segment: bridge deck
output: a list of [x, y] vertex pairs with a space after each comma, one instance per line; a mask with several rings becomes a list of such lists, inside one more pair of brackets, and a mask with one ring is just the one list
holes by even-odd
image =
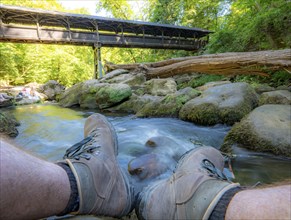
[[107, 47], [128, 47], [145, 48], [189, 50], [196, 51], [205, 45], [207, 41], [202, 39], [212, 31], [194, 28], [137, 21], [121, 20], [96, 16], [66, 13], [45, 10], [3, 5], [0, 4], [0, 42], [42, 43], [83, 45], [92, 46], [96, 45]]

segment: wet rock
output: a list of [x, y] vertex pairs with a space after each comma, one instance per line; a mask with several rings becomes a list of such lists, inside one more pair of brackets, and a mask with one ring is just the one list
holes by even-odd
[[181, 109], [179, 113], [179, 117], [183, 120], [191, 121], [198, 124], [207, 125], [212, 125], [222, 123], [226, 124], [231, 125], [239, 121], [255, 107], [257, 106], [258, 100], [257, 95], [251, 86], [246, 83], [231, 83], [210, 88], [204, 91], [202, 95], [187, 102]]
[[78, 83], [69, 88], [65, 90], [65, 92], [60, 95], [60, 97], [59, 104], [63, 107], [71, 107], [75, 105], [79, 105], [79, 100], [82, 90], [82, 88], [83, 82], [79, 83]]
[[168, 170], [172, 170], [173, 172], [176, 163], [173, 159], [167, 156], [161, 154], [157, 154], [152, 153], [148, 154], [145, 154], [141, 156], [131, 160], [128, 164], [128, 172], [133, 176], [137, 176], [140, 180], [151, 179], [156, 177], [168, 171]]
[[149, 116], [158, 117], [178, 117], [179, 112], [183, 105], [188, 101], [200, 95], [200, 92], [193, 89], [189, 87], [182, 89], [174, 93], [166, 95], [166, 96], [161, 99], [157, 100], [154, 102], [150, 102], [143, 106], [136, 114], [136, 116], [141, 117], [151, 117]]
[[58, 99], [63, 92], [65, 91], [65, 87], [56, 81], [54, 80], [49, 80], [48, 82], [43, 85], [39, 87], [38, 91], [46, 95], [48, 100], [58, 100]]
[[291, 103], [291, 92], [290, 92], [287, 90], [279, 90], [275, 91], [267, 92], [262, 93], [259, 99], [259, 105], [270, 104], [283, 104], [290, 105]]
[[100, 109], [104, 109], [118, 104], [124, 101], [129, 98], [132, 94], [131, 88], [128, 85], [124, 84], [110, 84], [106, 86], [99, 89], [96, 94], [96, 101], [97, 105]]
[[20, 125], [18, 121], [15, 118], [15, 117], [10, 114], [2, 112], [0, 112], [0, 133], [7, 135], [10, 137], [16, 137], [18, 135], [18, 131], [16, 127]]
[[255, 109], [240, 122], [234, 125], [230, 131], [225, 138], [224, 142], [222, 146], [221, 150], [227, 152], [231, 151], [231, 147], [233, 144], [237, 144], [242, 147], [255, 151], [260, 152], [268, 152], [272, 153], [276, 155], [281, 155], [291, 157], [291, 138], [290, 134], [291, 114], [291, 105], [263, 105]]
[[155, 136], [150, 138], [149, 138], [145, 144], [146, 147], [151, 149], [151, 153], [166, 155], [171, 158], [178, 162], [180, 158], [186, 151], [186, 150], [183, 146], [179, 145], [176, 141], [169, 137], [165, 136]]
[[155, 95], [159, 96], [163, 96], [167, 95], [171, 93], [175, 93], [177, 90], [177, 85], [174, 79], [170, 78], [166, 78], [168, 79], [152, 79], [146, 82], [145, 83], [145, 89], [147, 94]]

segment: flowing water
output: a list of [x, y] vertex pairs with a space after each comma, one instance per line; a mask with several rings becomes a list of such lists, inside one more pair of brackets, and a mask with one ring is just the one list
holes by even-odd
[[[123, 115], [105, 114], [113, 125], [117, 133], [119, 145], [119, 153], [118, 160], [121, 166], [127, 168], [129, 162], [134, 159], [144, 154], [153, 152], [172, 156], [177, 153], [177, 144], [178, 146], [178, 155], [190, 149], [202, 145], [209, 145], [219, 149], [225, 136], [230, 129], [230, 127], [223, 125], [218, 125], [209, 127], [203, 126], [198, 126], [192, 123], [170, 118], [137, 118], [132, 115]], [[83, 127], [86, 117], [94, 113], [87, 110], [62, 108], [57, 105], [49, 104], [41, 105], [30, 105], [4, 109], [3, 111], [8, 111], [14, 114], [21, 124], [18, 128], [19, 134], [15, 139], [15, 143], [20, 147], [33, 152], [38, 155], [48, 160], [53, 161], [60, 160], [68, 147], [83, 139]], [[270, 183], [286, 179], [291, 177], [291, 160], [264, 154], [260, 154], [235, 147], [235, 157], [232, 161], [233, 171], [236, 177], [234, 181], [239, 182], [243, 185], [253, 185], [259, 181], [263, 183]], [[145, 144], [149, 139], [155, 137], [165, 137], [170, 138], [174, 141], [166, 146], [154, 148], [146, 147]], [[157, 178], [163, 178], [168, 176], [174, 168], [176, 162], [168, 165], [170, 170]]]

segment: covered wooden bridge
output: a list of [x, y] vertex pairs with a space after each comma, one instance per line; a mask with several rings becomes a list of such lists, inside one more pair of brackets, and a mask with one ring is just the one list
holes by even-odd
[[170, 49], [196, 51], [206, 45], [207, 41], [207, 36], [211, 31], [196, 28], [137, 21], [123, 20], [78, 14], [65, 13], [61, 12], [4, 5], [0, 3], [0, 42], [31, 43], [56, 44], [66, 44], [75, 45], [92, 46], [94, 50], [95, 69], [95, 73], [102, 73], [100, 50], [101, 47], [145, 48], [160, 49]]

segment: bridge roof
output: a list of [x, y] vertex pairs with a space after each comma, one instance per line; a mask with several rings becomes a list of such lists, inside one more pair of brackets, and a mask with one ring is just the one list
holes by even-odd
[[98, 24], [98, 31], [106, 31], [118, 33], [123, 33], [140, 34], [156, 36], [178, 37], [185, 38], [201, 38], [213, 32], [203, 29], [172, 25], [138, 21], [114, 19], [115, 18], [108, 18], [97, 16], [79, 14], [65, 13], [61, 12], [38, 9], [27, 8], [23, 7], [11, 6], [0, 4], [0, 17], [3, 23], [8, 24], [36, 25], [37, 23], [41, 26], [69, 28], [83, 29], [91, 31], [95, 31]]

